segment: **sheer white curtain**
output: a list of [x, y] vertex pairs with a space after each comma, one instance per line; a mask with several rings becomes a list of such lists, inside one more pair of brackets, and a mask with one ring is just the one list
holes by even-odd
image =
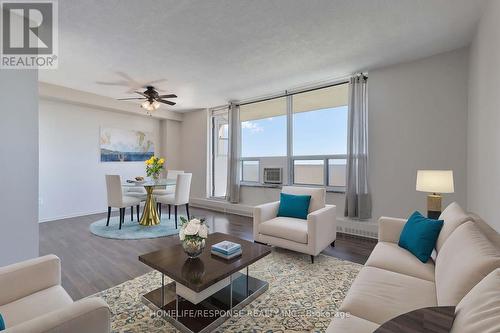
[[362, 219], [367, 219], [371, 218], [372, 206], [368, 178], [368, 116], [367, 93], [367, 76], [360, 74], [350, 78], [349, 85], [349, 101], [348, 107], [349, 111], [348, 122], [347, 172], [347, 183], [346, 190], [345, 211], [344, 215], [349, 218]]
[[238, 203], [240, 194], [240, 127], [239, 106], [233, 103], [230, 103], [228, 115], [229, 130], [228, 141], [228, 169], [227, 174], [228, 178], [227, 183], [226, 199], [232, 203]]

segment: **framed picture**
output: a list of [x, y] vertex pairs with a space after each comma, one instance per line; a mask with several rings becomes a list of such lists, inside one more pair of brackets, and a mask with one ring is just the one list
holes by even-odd
[[118, 129], [118, 128], [101, 127], [100, 134], [100, 158], [101, 162], [130, 162], [145, 161], [154, 155], [154, 141], [151, 133], [142, 131]]

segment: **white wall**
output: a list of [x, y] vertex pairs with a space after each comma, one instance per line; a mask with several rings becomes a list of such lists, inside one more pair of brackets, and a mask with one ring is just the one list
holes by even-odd
[[1, 112], [0, 131], [0, 180], [2, 188], [0, 196], [1, 227], [0, 236], [0, 266], [5, 265], [38, 256], [39, 247], [38, 232], [38, 102], [38, 72], [30, 70], [0, 70], [0, 108]]
[[165, 168], [166, 170], [170, 169], [175, 170], [181, 169], [181, 161], [182, 163], [181, 153], [182, 153], [180, 141], [181, 129], [181, 122], [173, 120], [161, 120], [160, 125], [161, 154], [166, 160]]
[[478, 26], [478, 30], [471, 46], [469, 81], [468, 137], [467, 178], [468, 192], [467, 205], [468, 209], [478, 214], [500, 233], [500, 222], [498, 206], [500, 195], [500, 99], [500, 1], [490, 1], [487, 6]]
[[41, 99], [39, 103], [39, 138], [40, 142], [39, 163], [40, 186], [39, 191], [40, 199], [40, 221], [44, 221], [107, 211], [106, 199], [105, 174], [120, 174], [124, 179], [130, 177], [141, 175], [145, 175], [144, 162], [116, 162], [100, 163], [99, 140], [101, 126], [141, 130], [153, 133], [155, 142], [155, 153], [161, 152], [160, 136], [160, 120], [153, 118], [124, 114], [91, 107], [81, 106], [63, 102]]
[[454, 170], [455, 193], [444, 195], [443, 206], [454, 200], [465, 207], [466, 199], [467, 82], [468, 49], [461, 49], [412, 62], [369, 71], [369, 123], [370, 181], [373, 194], [373, 219], [382, 215], [405, 217], [415, 210], [426, 211], [426, 194], [415, 191], [416, 169], [450, 169]]
[[180, 155], [182, 160], [181, 164], [181, 168], [185, 171], [193, 174], [191, 189], [191, 197], [196, 198], [206, 198], [207, 192], [207, 177], [208, 163], [207, 159], [208, 141], [208, 117], [207, 110], [198, 110], [185, 113], [181, 126], [180, 141], [181, 153]]

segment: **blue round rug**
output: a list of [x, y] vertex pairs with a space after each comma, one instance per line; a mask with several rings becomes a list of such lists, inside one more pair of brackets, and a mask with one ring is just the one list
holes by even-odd
[[[154, 226], [140, 226], [136, 220], [130, 222], [130, 215], [125, 215], [125, 224], [121, 224], [123, 229], [119, 230], [119, 217], [117, 216], [111, 217], [109, 226], [106, 226], [106, 218], [93, 222], [90, 226], [90, 230], [92, 234], [105, 238], [129, 240], [136, 239], [142, 239], [163, 237], [171, 235], [178, 234], [179, 230], [175, 228], [175, 222], [173, 218], [168, 219], [168, 215], [162, 217], [160, 225]], [[180, 227], [180, 218], [178, 221]]]

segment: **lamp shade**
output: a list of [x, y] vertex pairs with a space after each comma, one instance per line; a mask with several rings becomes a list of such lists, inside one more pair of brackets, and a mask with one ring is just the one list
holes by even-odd
[[416, 190], [423, 192], [442, 193], [453, 193], [454, 191], [453, 170], [417, 170]]

